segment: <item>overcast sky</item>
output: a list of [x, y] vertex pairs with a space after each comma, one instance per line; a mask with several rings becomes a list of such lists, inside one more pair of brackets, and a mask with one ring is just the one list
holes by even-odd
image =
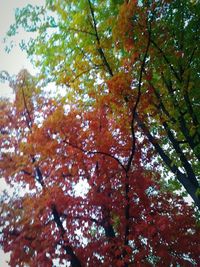
[[[13, 39], [16, 45], [12, 51], [8, 55], [5, 51], [6, 44], [4, 43], [4, 39], [8, 30], [10, 24], [14, 23], [15, 17], [15, 9], [18, 7], [23, 7], [29, 4], [37, 4], [39, 5], [44, 3], [44, 0], [0, 0], [0, 71], [4, 70], [8, 71], [11, 75], [16, 74], [23, 68], [27, 68], [30, 72], [30, 73], [34, 74], [34, 70], [27, 58], [25, 52], [21, 51], [17, 44], [21, 40], [27, 38], [27, 35], [21, 30], [18, 35]], [[7, 84], [0, 84], [0, 96], [9, 96], [11, 91], [9, 89]]]
[[[27, 59], [25, 53], [21, 51], [17, 45], [8, 55], [5, 51], [5, 45], [3, 41], [9, 28], [9, 25], [14, 22], [15, 14], [15, 9], [18, 7], [22, 7], [28, 4], [43, 4], [45, 0], [0, 0], [0, 71], [4, 70], [8, 71], [11, 75], [16, 74], [21, 70], [19, 69], [25, 68], [29, 70], [33, 75], [34, 70], [30, 63]], [[9, 84], [4, 84], [0, 83], [0, 96], [10, 97], [12, 92], [8, 85]], [[0, 252], [0, 267], [7, 267], [8, 265], [5, 261], [9, 259], [9, 255], [5, 255], [1, 249]], [[25, 39], [26, 36], [22, 31], [18, 36], [13, 39], [17, 44], [21, 39]], [[5, 187], [4, 181], [0, 178], [0, 193]]]

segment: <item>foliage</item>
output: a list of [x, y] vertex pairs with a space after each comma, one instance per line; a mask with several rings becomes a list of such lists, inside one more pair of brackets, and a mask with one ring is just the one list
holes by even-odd
[[[38, 32], [39, 36], [24, 47], [40, 71], [39, 78], [43, 84], [53, 81], [66, 90], [65, 99], [68, 103], [77, 103], [86, 109], [101, 97], [112, 98], [113, 113], [116, 109], [116, 101], [120, 101], [121, 105], [117, 109], [124, 114], [124, 105], [132, 105], [135, 100], [134, 116], [133, 124], [138, 124], [147, 138], [167, 167], [167, 176], [170, 170], [194, 201], [196, 206], [200, 207], [200, 200], [196, 193], [199, 189], [199, 162], [200, 158], [199, 149], [199, 93], [197, 89], [199, 82], [199, 12], [199, 1], [124, 1], [91, 1], [82, 0], [77, 3], [77, 1], [47, 1], [45, 7], [38, 7], [34, 9], [30, 5], [16, 13], [16, 24], [11, 27], [9, 34], [14, 34], [21, 25], [27, 31], [33, 28]], [[107, 90], [110, 83], [109, 79], [121, 83], [114, 89], [112, 85], [110, 90], [121, 90], [121, 98], [117, 100], [115, 96]], [[124, 79], [130, 82], [130, 86], [123, 84]], [[30, 12], [33, 16], [31, 24], [30, 17]], [[169, 179], [169, 188], [173, 186]]]
[[[190, 2], [182, 7], [187, 20], [184, 57], [178, 49], [180, 34], [173, 26], [175, 20], [180, 21], [180, 13], [176, 6], [179, 1], [125, 1], [54, 1], [48, 0], [45, 7], [33, 7], [29, 5], [16, 13], [16, 24], [11, 27], [9, 34], [14, 34], [21, 25], [28, 31], [38, 31], [39, 35], [27, 45], [23, 45], [39, 69], [40, 73], [36, 80], [26, 70], [22, 70], [15, 79], [10, 78], [10, 83], [15, 93], [15, 102], [10, 104], [1, 99], [0, 140], [1, 144], [0, 165], [0, 173], [11, 186], [20, 185], [24, 190], [24, 194], [16, 192], [12, 197], [5, 193], [1, 200], [0, 242], [6, 252], [11, 251], [10, 266], [53, 266], [58, 259], [60, 264], [75, 266], [152, 266], [171, 265], [198, 266], [200, 261], [198, 245], [200, 233], [193, 208], [185, 203], [183, 198], [161, 188], [159, 171], [162, 166], [158, 161], [154, 163], [155, 153], [149, 143], [149, 140], [170, 170], [175, 173], [178, 180], [199, 206], [198, 166], [196, 162], [198, 139], [194, 139], [194, 148], [190, 144], [191, 136], [188, 130], [195, 124], [195, 136], [198, 135], [199, 120], [196, 107], [199, 97], [195, 87], [199, 78], [196, 72], [199, 62], [193, 54], [198, 52], [198, 45], [192, 55], [191, 40], [197, 32], [197, 15], [194, 10], [198, 3]], [[65, 91], [65, 97], [47, 97], [42, 86], [53, 81], [57, 91]], [[185, 66], [189, 58], [191, 64], [182, 73], [178, 72], [180, 66]], [[181, 77], [186, 71], [191, 72], [191, 79]], [[181, 128], [183, 119], [186, 131]], [[176, 30], [177, 42], [173, 34]], [[164, 37], [160, 29], [166, 32]]]
[[[148, 57], [143, 73], [143, 82], [141, 91], [140, 104], [138, 110], [137, 122], [168, 168], [176, 177], [193, 199], [198, 207], [200, 207], [200, 200], [196, 193], [199, 189], [199, 163], [200, 159], [199, 148], [200, 140], [199, 135], [200, 131], [199, 106], [199, 94], [198, 90], [199, 78], [199, 68], [200, 64], [199, 57], [200, 52], [199, 47], [200, 42], [199, 35], [199, 2], [187, 1], [152, 1], [144, 2], [139, 5], [133, 1], [129, 1], [128, 3], [124, 3], [121, 8], [115, 32], [115, 34], [118, 45], [126, 48], [127, 53], [124, 58], [126, 70], [133, 74], [137, 63], [141, 64], [142, 56], [145, 52], [145, 46], [149, 41]], [[136, 55], [138, 59], [135, 60]]]

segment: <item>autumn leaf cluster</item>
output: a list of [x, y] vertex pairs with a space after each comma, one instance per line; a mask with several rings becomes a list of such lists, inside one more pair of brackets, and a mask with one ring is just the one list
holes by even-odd
[[[34, 7], [30, 5], [16, 12], [16, 23], [11, 27], [9, 35], [14, 34], [20, 26], [29, 31], [36, 31], [39, 35], [27, 44], [21, 43], [39, 70], [37, 77], [33, 77], [25, 70], [21, 70], [16, 77], [10, 77], [10, 84], [15, 94], [15, 100], [11, 103], [1, 99], [0, 120], [0, 174], [15, 191], [12, 195], [5, 193], [1, 198], [0, 243], [5, 252], [11, 252], [10, 266], [52, 266], [56, 264], [75, 267], [88, 266], [115, 266], [119, 267], [138, 266], [199, 266], [199, 247], [200, 231], [194, 210], [199, 208], [199, 123], [198, 108], [199, 94], [196, 89], [200, 78], [196, 72], [199, 65], [198, 55], [199, 51], [198, 40], [192, 47], [191, 41], [198, 32], [197, 21], [199, 4], [193, 1], [148, 1], [54, 1], [47, 0], [44, 7]], [[183, 190], [191, 196], [197, 208], [188, 204], [180, 194]], [[51, 95], [47, 95], [47, 84], [52, 87]], [[180, 29], [175, 28], [175, 20], [179, 23]]]

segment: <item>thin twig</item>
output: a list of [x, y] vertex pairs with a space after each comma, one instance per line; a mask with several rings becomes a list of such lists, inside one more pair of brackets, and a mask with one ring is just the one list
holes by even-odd
[[79, 150], [86, 154], [92, 154], [96, 155], [94, 154], [104, 155], [109, 157], [116, 161], [117, 161], [117, 162], [122, 168], [126, 173], [126, 169], [125, 167], [118, 158], [106, 152], [100, 151], [88, 151], [80, 147], [69, 142], [65, 140], [63, 140], [63, 142], [70, 146]]

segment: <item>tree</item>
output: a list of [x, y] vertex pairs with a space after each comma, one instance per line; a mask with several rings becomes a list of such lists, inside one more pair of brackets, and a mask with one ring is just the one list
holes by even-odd
[[[124, 124], [119, 124], [124, 114], [115, 114], [109, 104], [111, 100], [109, 96], [88, 111], [73, 107], [68, 111], [59, 103], [50, 99], [46, 99], [40, 95], [40, 91], [34, 84], [34, 79], [24, 69], [12, 84], [16, 94], [15, 102], [9, 106], [2, 101], [1, 140], [1, 175], [10, 184], [19, 184], [26, 189], [24, 194], [17, 193], [13, 196], [5, 195], [1, 202], [1, 243], [5, 251], [12, 251], [10, 266], [52, 266], [54, 260], [59, 259], [60, 263], [70, 262], [72, 266], [133, 266], [163, 264], [187, 264], [192, 266], [200, 261], [198, 248], [199, 232], [192, 209], [182, 199], [166, 192], [160, 192], [157, 182], [159, 178], [158, 174], [144, 169], [141, 164], [141, 145], [136, 139], [133, 147], [133, 137], [130, 133], [130, 118], [131, 108], [127, 106], [127, 117]], [[82, 181], [87, 189], [82, 194], [78, 193], [77, 187]], [[115, 105], [122, 106], [117, 94], [113, 99]], [[115, 89], [118, 84], [114, 83]]]
[[[26, 70], [22, 70], [14, 80], [8, 77], [15, 93], [15, 103], [1, 102], [1, 146], [0, 173], [10, 185], [18, 185], [25, 189], [24, 194], [16, 192], [12, 197], [5, 193], [1, 201], [1, 236], [0, 241], [5, 251], [11, 251], [11, 266], [51, 266], [58, 260], [65, 265], [69, 264], [73, 267], [84, 266], [152, 266], [186, 264], [191, 267], [199, 264], [198, 242], [200, 233], [192, 207], [186, 204], [182, 198], [160, 188], [160, 176], [157, 169], [149, 168], [151, 161], [149, 146], [146, 138], [139, 138], [140, 126], [148, 136], [154, 125], [160, 135], [160, 119], [155, 116], [147, 121], [143, 114], [149, 104], [144, 101], [151, 98], [150, 88], [146, 89], [148, 82], [154, 83], [149, 77], [150, 68], [155, 65], [149, 32], [142, 34], [143, 40], [137, 46], [139, 55], [131, 48], [132, 44], [126, 32], [118, 30], [118, 23], [124, 18], [128, 24], [132, 13], [144, 10], [149, 17], [151, 14], [144, 4], [136, 5], [134, 1], [121, 5], [121, 1], [103, 2], [101, 6], [95, 1], [70, 1], [67, 5], [62, 1], [47, 1], [47, 9], [28, 6], [17, 14], [17, 24], [11, 28], [13, 32], [21, 24], [30, 31], [39, 29], [40, 35], [27, 48], [41, 67], [39, 81], [31, 76]], [[65, 96], [49, 97], [45, 96], [45, 89], [40, 87], [48, 81], [54, 81], [58, 91], [62, 85], [66, 90]], [[154, 105], [148, 114], [153, 116]], [[113, 42], [112, 30], [117, 41]], [[146, 20], [146, 26], [154, 22]], [[163, 101], [170, 106], [164, 95]], [[51, 15], [50, 11], [56, 12], [56, 16]], [[147, 168], [144, 163], [144, 154], [146, 158]], [[191, 160], [192, 168], [196, 166]], [[47, 40], [46, 33], [51, 35]], [[184, 153], [190, 148], [185, 147]]]
[[[140, 110], [138, 110], [137, 121], [141, 128], [164, 162], [190, 195], [198, 207], [200, 207], [199, 188], [199, 163], [200, 157], [199, 153], [200, 141], [199, 137], [200, 127], [200, 123], [198, 111], [199, 101], [199, 94], [198, 90], [199, 78], [199, 29], [198, 25], [199, 17], [199, 2], [185, 1], [166, 1], [155, 3], [154, 1], [138, 6], [135, 1], [130, 1], [122, 6], [118, 21], [116, 33], [117, 39], [127, 50], [127, 55], [125, 56], [127, 69], [132, 73], [135, 66], [135, 53], [138, 57], [138, 61], [141, 62], [141, 55], [145, 53], [145, 44], [149, 42], [148, 57], [148, 61], [143, 71], [143, 85], [140, 102]], [[132, 10], [127, 13], [126, 10]]]
[[198, 208], [200, 207], [199, 192], [199, 119], [198, 112], [199, 94], [197, 89], [199, 82], [199, 1], [193, 1], [136, 1], [100, 1], [85, 1], [73, 1], [68, 3], [57, 1], [46, 1], [46, 7], [39, 7], [35, 8], [30, 5], [23, 9], [16, 12], [16, 24], [11, 27], [9, 34], [14, 34], [21, 25], [26, 31], [38, 31], [39, 35], [36, 39], [32, 39], [28, 44], [22, 43], [22, 47], [26, 50], [40, 70], [40, 80], [45, 84], [52, 81], [66, 89], [66, 98], [68, 102], [82, 102], [85, 108], [91, 105], [96, 101], [96, 97], [102, 96], [108, 93], [107, 81], [113, 77], [117, 80], [127, 79], [131, 84], [131, 90], [121, 89], [121, 107], [135, 99], [133, 125], [137, 123], [167, 167], [167, 176], [170, 169], [179, 183], [175, 183], [171, 178], [176, 189], [182, 185], [186, 191], [192, 198]]

